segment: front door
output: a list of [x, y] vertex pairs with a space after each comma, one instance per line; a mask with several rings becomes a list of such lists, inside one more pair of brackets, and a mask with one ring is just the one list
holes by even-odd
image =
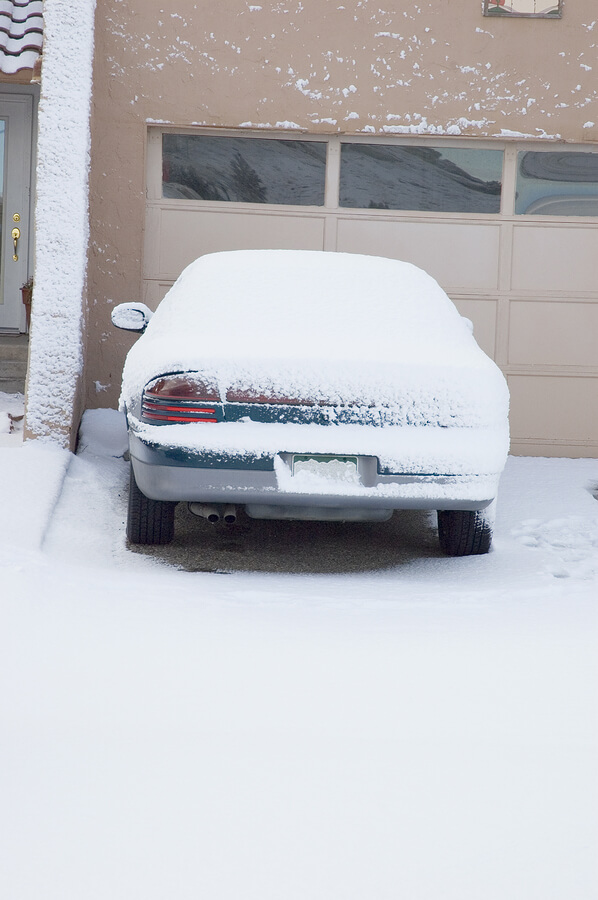
[[28, 278], [30, 210], [33, 96], [24, 94], [12, 93], [0, 93], [0, 321], [0, 333], [18, 333], [25, 330], [26, 318], [20, 288]]

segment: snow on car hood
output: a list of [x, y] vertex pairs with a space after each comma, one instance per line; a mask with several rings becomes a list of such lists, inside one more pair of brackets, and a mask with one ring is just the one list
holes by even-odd
[[203, 380], [217, 386], [223, 399], [228, 389], [332, 403], [390, 407], [401, 411], [397, 421], [412, 424], [483, 426], [507, 422], [508, 394], [501, 371], [479, 348], [464, 320], [436, 281], [420, 269], [406, 262], [375, 257], [316, 251], [263, 250], [222, 252], [203, 256], [187, 267], [163, 300], [145, 332], [129, 352], [124, 369], [121, 405], [131, 408], [149, 380], [166, 373], [193, 371]]

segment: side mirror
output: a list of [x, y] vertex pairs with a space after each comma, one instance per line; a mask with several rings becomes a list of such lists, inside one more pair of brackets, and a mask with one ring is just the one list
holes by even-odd
[[139, 333], [143, 333], [148, 325], [153, 313], [145, 304], [132, 302], [118, 304], [111, 312], [111, 321], [114, 326], [122, 330]]

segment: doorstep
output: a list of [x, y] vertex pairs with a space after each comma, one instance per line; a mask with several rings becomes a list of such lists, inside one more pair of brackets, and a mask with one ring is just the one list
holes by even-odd
[[7, 393], [24, 393], [27, 369], [29, 336], [25, 334], [0, 334], [0, 392]]

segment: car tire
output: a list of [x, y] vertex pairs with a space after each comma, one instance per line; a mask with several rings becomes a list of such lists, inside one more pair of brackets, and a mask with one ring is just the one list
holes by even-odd
[[441, 510], [437, 511], [438, 523], [438, 533], [441, 550], [448, 556], [464, 556], [489, 553], [492, 541], [494, 518], [494, 503], [488, 509], [471, 511], [467, 510]]
[[127, 539], [131, 544], [152, 545], [160, 545], [170, 543], [174, 536], [174, 517], [176, 502], [153, 500], [145, 496], [138, 486], [131, 466], [130, 477], [127, 522]]

